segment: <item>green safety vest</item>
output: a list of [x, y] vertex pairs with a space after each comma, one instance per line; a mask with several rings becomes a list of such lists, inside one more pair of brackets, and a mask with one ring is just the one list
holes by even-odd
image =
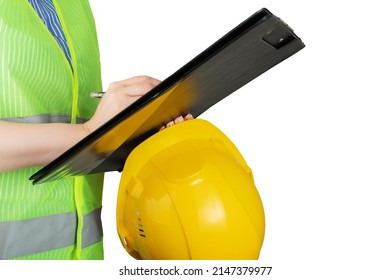
[[[0, 0], [0, 120], [13, 122], [42, 123], [56, 122], [73, 123], [85, 121], [93, 115], [98, 101], [90, 99], [89, 93], [93, 91], [101, 91], [101, 82], [99, 53], [95, 25], [90, 7], [87, 0], [53, 0], [71, 53], [73, 70], [56, 41], [27, 0]], [[50, 183], [34, 186], [30, 183], [29, 178], [39, 168], [30, 168], [22, 170], [0, 173], [0, 259], [103, 259], [102, 230], [100, 217], [101, 207], [103, 178], [102, 174], [63, 179]], [[29, 141], [27, 135], [25, 141]]]

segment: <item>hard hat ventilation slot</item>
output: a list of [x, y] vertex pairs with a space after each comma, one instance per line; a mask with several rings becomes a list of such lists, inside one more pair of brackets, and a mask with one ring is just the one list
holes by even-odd
[[146, 237], [144, 233], [144, 230], [143, 229], [139, 229], [139, 233], [140, 231], [139, 235], [142, 237]]
[[139, 226], [138, 231], [139, 229], [139, 235], [142, 237], [146, 237], [146, 236], [142, 227], [143, 227], [142, 223], [140, 218], [138, 218], [138, 223], [139, 221], [138, 226]]

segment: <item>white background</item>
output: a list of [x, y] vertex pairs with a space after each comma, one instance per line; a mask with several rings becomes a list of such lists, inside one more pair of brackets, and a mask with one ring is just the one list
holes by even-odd
[[[55, 274], [68, 278], [93, 277], [97, 279], [125, 279], [117, 274], [120, 268], [141, 266], [152, 267], [178, 265], [182, 267], [211, 267], [217, 265], [261, 265], [274, 267], [269, 279], [390, 279], [390, 191], [390, 135], [389, 130], [390, 114], [389, 67], [390, 63], [389, 12], [385, 1], [343, 1], [275, 0], [271, 1], [179, 0], [106, 1], [90, 0], [97, 25], [101, 54], [104, 89], [113, 81], [144, 74], [163, 80], [231, 29], [264, 6], [289, 24], [306, 45], [304, 49], [259, 77], [210, 109], [200, 117], [213, 123], [229, 136], [239, 149], [253, 171], [258, 189], [263, 201], [267, 223], [266, 234], [259, 262], [150, 262], [134, 261], [123, 249], [117, 237], [115, 219], [116, 197], [120, 176], [117, 172], [106, 174], [103, 207], [103, 222], [105, 238], [105, 262], [36, 262], [11, 273], [36, 279], [49, 279]], [[21, 264], [10, 262], [12, 268]], [[249, 278], [235, 275], [234, 279]]]

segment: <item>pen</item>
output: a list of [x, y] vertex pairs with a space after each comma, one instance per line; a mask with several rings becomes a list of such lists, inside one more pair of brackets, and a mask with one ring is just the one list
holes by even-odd
[[102, 98], [102, 96], [103, 96], [105, 92], [91, 92], [90, 95], [91, 98]]

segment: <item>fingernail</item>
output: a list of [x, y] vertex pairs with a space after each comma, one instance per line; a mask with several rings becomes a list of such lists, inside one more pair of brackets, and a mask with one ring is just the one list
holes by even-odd
[[174, 120], [175, 125], [176, 124], [185, 120], [184, 119], [182, 116], [180, 116], [178, 117]]
[[191, 114], [187, 114], [184, 119], [186, 120], [190, 120], [194, 118], [193, 117]]

